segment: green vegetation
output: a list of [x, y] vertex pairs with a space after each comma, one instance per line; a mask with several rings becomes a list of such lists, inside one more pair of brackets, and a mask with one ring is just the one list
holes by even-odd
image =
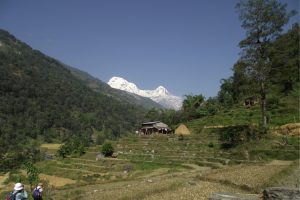
[[105, 157], [109, 157], [113, 155], [114, 151], [114, 149], [111, 143], [105, 143], [102, 147], [101, 151], [102, 153]]
[[27, 179], [30, 185], [30, 191], [32, 191], [35, 185], [37, 185], [39, 181], [39, 176], [38, 178], [39, 173], [38, 169], [32, 164], [34, 163], [27, 162], [26, 164], [25, 162], [25, 167], [27, 175]]
[[[0, 119], [1, 123], [0, 130], [0, 171], [8, 170], [21, 165], [23, 161], [32, 159], [27, 155], [40, 156], [32, 152], [38, 151], [38, 145], [26, 145], [32, 143], [30, 140], [34, 140], [38, 142], [67, 142], [71, 137], [76, 137], [83, 141], [84, 146], [91, 145], [94, 131], [108, 130], [110, 134], [105, 136], [113, 138], [125, 133], [134, 131], [143, 119], [145, 109], [140, 106], [133, 105], [119, 100], [99, 91], [94, 91], [71, 73], [71, 71], [58, 61], [49, 57], [21, 42], [4, 30], [0, 30], [0, 39], [1, 43], [0, 54]], [[33, 158], [36, 160], [40, 158]]]
[[84, 144], [79, 138], [74, 138], [76, 139], [71, 139], [66, 142], [65, 144], [61, 145], [59, 149], [57, 151], [57, 155], [62, 158], [66, 158], [69, 155], [76, 156], [80, 156], [84, 154], [85, 153], [85, 149]]
[[247, 0], [249, 1], [240, 1], [236, 6], [239, 13], [239, 17], [242, 23], [242, 28], [244, 28], [246, 32], [246, 38], [239, 43], [239, 44], [243, 51], [243, 55], [241, 60], [245, 65], [246, 69], [251, 80], [255, 81], [257, 85], [257, 90], [260, 97], [261, 113], [261, 125], [266, 128], [267, 122], [267, 84], [270, 78], [272, 65], [270, 51], [272, 47], [272, 42], [277, 35], [282, 31], [284, 25], [288, 23], [289, 19], [294, 13], [288, 13], [286, 9], [287, 5], [276, 1]]
[[256, 140], [260, 136], [259, 132], [256, 127], [244, 125], [239, 125], [241, 126], [236, 126], [221, 128], [220, 131], [220, 139], [222, 143], [222, 147], [225, 148], [230, 148], [250, 141], [251, 140]]

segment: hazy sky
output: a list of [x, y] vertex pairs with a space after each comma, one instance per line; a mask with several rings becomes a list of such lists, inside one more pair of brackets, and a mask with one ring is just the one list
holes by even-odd
[[[87, 72], [105, 82], [113, 76], [120, 76], [135, 84], [141, 89], [154, 89], [160, 85], [164, 86], [172, 93], [179, 96], [187, 94], [202, 94], [208, 97], [217, 95], [221, 78], [228, 78], [232, 73], [231, 68], [239, 56], [238, 42], [245, 37], [244, 31], [240, 26], [238, 15], [235, 10], [236, 0], [42, 0], [0, 0], [0, 28], [7, 30], [20, 39], [34, 48], [67, 64]], [[288, 8], [299, 11], [299, 0], [281, 0], [288, 3]], [[287, 28], [291, 27], [291, 23], [299, 21], [299, 15], [292, 18]]]

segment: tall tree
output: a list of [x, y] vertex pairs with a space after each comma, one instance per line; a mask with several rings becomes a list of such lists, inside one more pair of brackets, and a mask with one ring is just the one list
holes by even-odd
[[270, 80], [276, 91], [280, 94], [288, 95], [295, 87], [299, 82], [299, 63], [300, 59], [299, 42], [299, 24], [294, 24], [292, 28], [285, 34], [280, 36], [272, 45], [271, 54], [271, 64], [272, 62], [271, 76]]
[[182, 107], [183, 107], [183, 110], [187, 110], [196, 109], [201, 106], [205, 99], [205, 97], [204, 96], [200, 94], [201, 95], [185, 95], [185, 99], [184, 99]]
[[185, 95], [185, 98], [182, 105], [183, 118], [184, 118], [187, 120], [191, 120], [199, 117], [199, 115], [198, 111], [203, 104], [205, 100], [205, 98], [204, 96], [200, 94], [201, 95]]
[[242, 28], [246, 29], [246, 38], [239, 43], [240, 46], [243, 50], [243, 59], [252, 75], [255, 78], [259, 85], [261, 110], [261, 124], [264, 128], [267, 124], [266, 111], [266, 98], [267, 90], [266, 86], [269, 76], [271, 68], [270, 61], [270, 44], [280, 33], [283, 27], [288, 21], [291, 16], [295, 14], [294, 11], [289, 13], [286, 9], [287, 5], [281, 3], [277, 0], [250, 0], [244, 1], [240, 0], [236, 7], [239, 13], [239, 17], [242, 23]]

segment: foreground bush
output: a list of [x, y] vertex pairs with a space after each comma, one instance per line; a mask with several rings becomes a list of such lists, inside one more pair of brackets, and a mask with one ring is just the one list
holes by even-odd
[[233, 126], [222, 128], [220, 131], [220, 136], [219, 138], [222, 144], [222, 147], [226, 149], [227, 148], [235, 147], [236, 146], [242, 144], [251, 140], [255, 140], [259, 138], [260, 132], [256, 127], [247, 125], [239, 125], [237, 126]]
[[101, 149], [102, 154], [106, 157], [112, 156], [114, 152], [114, 151], [113, 147], [111, 143], [105, 143], [102, 147], [102, 151]]

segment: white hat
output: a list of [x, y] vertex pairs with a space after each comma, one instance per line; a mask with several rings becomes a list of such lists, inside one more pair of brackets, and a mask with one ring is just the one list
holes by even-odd
[[14, 187], [14, 190], [18, 191], [23, 189], [23, 185], [20, 183], [16, 183]]
[[37, 186], [36, 189], [37, 190], [40, 192], [44, 191], [43, 190], [42, 186]]

